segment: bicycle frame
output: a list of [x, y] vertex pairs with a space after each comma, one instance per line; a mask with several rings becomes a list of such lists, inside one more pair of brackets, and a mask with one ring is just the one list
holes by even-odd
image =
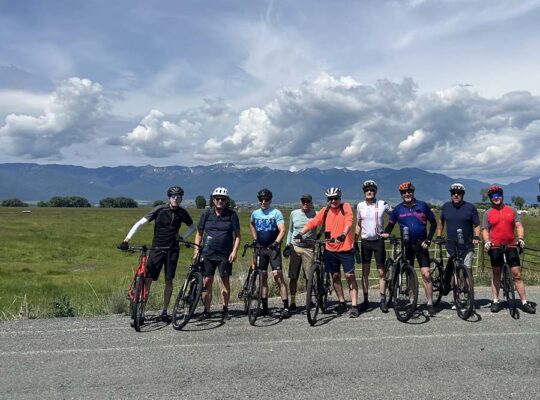
[[501, 249], [503, 258], [503, 264], [501, 268], [501, 286], [508, 305], [509, 312], [512, 318], [519, 319], [520, 315], [515, 301], [515, 287], [514, 278], [512, 273], [511, 268], [507, 260], [506, 253], [507, 249], [512, 248], [519, 248], [520, 253], [524, 250], [515, 244], [501, 244], [497, 246], [492, 246], [491, 249]]

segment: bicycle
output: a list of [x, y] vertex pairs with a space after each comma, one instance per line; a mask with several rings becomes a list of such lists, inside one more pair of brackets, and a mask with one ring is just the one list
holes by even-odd
[[[503, 256], [503, 265], [501, 273], [501, 286], [503, 290], [503, 294], [507, 302], [510, 316], [514, 319], [519, 319], [520, 315], [515, 298], [515, 285], [513, 275], [511, 271], [511, 268], [507, 261], [506, 254], [506, 250], [509, 248], [516, 248], [516, 245], [502, 244], [496, 246], [492, 246], [491, 249], [500, 248], [502, 252]], [[520, 255], [523, 252], [522, 248], [519, 248]]]
[[[415, 270], [408, 260], [407, 255], [407, 245], [409, 241], [409, 236], [408, 227], [403, 228], [403, 240], [395, 237], [388, 237], [392, 247], [392, 257], [387, 259], [385, 265], [385, 302], [387, 307], [393, 306], [396, 317], [400, 322], [407, 322], [413, 315], [417, 305], [418, 297], [418, 278]], [[401, 250], [399, 248], [401, 243]]]
[[324, 249], [325, 244], [332, 241], [332, 239], [319, 240], [313, 239], [301, 239], [301, 242], [313, 244], [315, 245], [314, 255], [312, 264], [310, 270], [307, 275], [306, 298], [306, 311], [307, 319], [310, 325], [314, 326], [317, 320], [319, 309], [324, 313], [326, 313], [328, 297], [332, 292], [332, 281], [329, 273], [326, 269], [323, 259]]
[[433, 241], [438, 247], [438, 258], [432, 259], [431, 277], [433, 288], [433, 303], [436, 307], [440, 302], [444, 292], [445, 296], [449, 291], [444, 290], [447, 284], [444, 279], [451, 273], [452, 275], [450, 286], [453, 293], [454, 303], [458, 316], [462, 319], [466, 320], [472, 315], [474, 308], [474, 290], [471, 272], [465, 265], [463, 255], [461, 250], [465, 243], [462, 230], [458, 228], [457, 233], [458, 240], [454, 241], [455, 251], [454, 255], [448, 259], [446, 266], [443, 267], [443, 251], [442, 246], [446, 241], [437, 239]]
[[262, 300], [262, 273], [258, 268], [260, 261], [260, 254], [261, 250], [267, 248], [258, 244], [253, 244], [245, 243], [242, 257], [245, 256], [248, 248], [252, 248], [254, 252], [254, 262], [252, 262], [242, 289], [238, 296], [239, 298], [244, 300], [244, 309], [248, 316], [248, 320], [251, 325], [254, 325], [259, 315], [259, 311]]
[[148, 296], [148, 291], [146, 287], [147, 271], [146, 267], [147, 263], [147, 255], [149, 250], [158, 251], [165, 251], [169, 250], [169, 247], [153, 247], [149, 248], [145, 245], [139, 246], [131, 246], [126, 249], [118, 248], [123, 251], [133, 253], [138, 251], [140, 254], [138, 266], [130, 283], [127, 296], [130, 302], [129, 309], [129, 313], [132, 320], [131, 324], [135, 331], [140, 332], [140, 328], [144, 323], [144, 311]]
[[194, 314], [197, 306], [201, 300], [203, 289], [202, 260], [202, 244], [198, 244], [180, 239], [178, 242], [185, 244], [186, 248], [195, 247], [199, 249], [196, 256], [192, 260], [189, 271], [175, 300], [172, 315], [172, 325], [174, 329], [181, 330], [190, 320]]

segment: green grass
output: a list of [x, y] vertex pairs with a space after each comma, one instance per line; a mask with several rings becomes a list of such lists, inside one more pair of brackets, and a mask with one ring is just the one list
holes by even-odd
[[[125, 312], [127, 308], [126, 291], [139, 258], [135, 254], [127, 255], [117, 250], [116, 246], [122, 241], [130, 227], [148, 211], [147, 209], [79, 209], [31, 208], [32, 213], [22, 213], [20, 208], [1, 208], [0, 213], [2, 224], [1, 236], [3, 255], [0, 264], [0, 319], [17, 319], [20, 312], [26, 317], [35, 318], [65, 315], [76, 315], [83, 316]], [[540, 219], [526, 216], [524, 220], [527, 244], [532, 247], [540, 248]], [[232, 299], [236, 298], [242, 277], [248, 267], [250, 257], [241, 258], [239, 253], [239, 261], [234, 265]], [[192, 249], [182, 249], [175, 284], [175, 292], [185, 275], [192, 253]], [[147, 224], [140, 229], [132, 240], [132, 244], [151, 244], [153, 224]], [[162, 275], [152, 289], [151, 306], [156, 309], [162, 305], [163, 281]], [[239, 213], [242, 230], [242, 243], [251, 241], [249, 230], [249, 212]], [[540, 283], [539, 274], [524, 270], [528, 285]], [[214, 301], [219, 303], [219, 286], [216, 281], [214, 289]], [[201, 210], [191, 209], [190, 213], [195, 221], [200, 217]], [[282, 210], [287, 220], [290, 210]], [[371, 276], [375, 279], [376, 271], [372, 268]], [[274, 285], [270, 293], [278, 293]], [[484, 282], [483, 277], [476, 282]]]

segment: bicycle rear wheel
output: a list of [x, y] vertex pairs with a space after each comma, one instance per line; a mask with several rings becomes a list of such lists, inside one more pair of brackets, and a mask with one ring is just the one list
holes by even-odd
[[258, 317], [260, 307], [262, 299], [262, 276], [260, 270], [254, 270], [251, 277], [248, 294], [248, 319], [250, 324], [254, 325]]
[[177, 296], [174, 304], [172, 316], [172, 327], [178, 330], [182, 329], [189, 321], [193, 315], [201, 297], [203, 281], [202, 274], [198, 271], [190, 271], [183, 284], [182, 287]]
[[392, 305], [393, 295], [393, 277], [392, 273], [394, 260], [390, 258], [385, 261], [385, 273], [384, 277], [385, 285], [384, 293], [385, 299], [385, 303], [386, 307], [390, 307]]
[[316, 323], [321, 301], [319, 300], [320, 296], [319, 293], [323, 290], [323, 286], [321, 280], [321, 272], [320, 263], [314, 263], [311, 270], [307, 280], [306, 297], [306, 309], [307, 319], [310, 325], [312, 326]]
[[242, 295], [240, 298], [241, 298], [244, 304], [244, 311], [247, 315], [248, 310], [249, 300], [249, 285], [253, 271], [253, 269], [249, 269], [248, 274], [245, 280], [241, 291]]
[[439, 304], [443, 295], [443, 279], [442, 266], [439, 260], [433, 260], [431, 263], [431, 280], [433, 291], [433, 305], [436, 306]]
[[132, 309], [133, 327], [138, 333], [143, 323], [144, 314], [145, 296], [146, 289], [145, 284], [145, 278], [142, 276], [137, 276], [134, 286], [134, 295]]
[[455, 277], [453, 290], [454, 298], [454, 304], [455, 304], [457, 313], [460, 318], [465, 320], [469, 318], [473, 312], [474, 298], [474, 294], [473, 283], [471, 273], [464, 265], [456, 265]]
[[408, 321], [413, 315], [416, 308], [418, 296], [418, 281], [416, 272], [412, 266], [407, 262], [402, 262], [398, 272], [394, 290], [394, 309], [397, 319], [402, 322]]
[[502, 274], [503, 272], [503, 288], [504, 296], [507, 302], [509, 312], [512, 318], [517, 319], [520, 317], [515, 298], [515, 285], [513, 277], [510, 266], [508, 264], [504, 264]]
[[320, 280], [322, 284], [319, 288], [318, 292], [319, 302], [319, 306], [322, 312], [326, 313], [328, 306], [328, 299], [329, 295], [332, 291], [332, 278], [329, 272], [324, 268], [323, 264], [321, 264]]

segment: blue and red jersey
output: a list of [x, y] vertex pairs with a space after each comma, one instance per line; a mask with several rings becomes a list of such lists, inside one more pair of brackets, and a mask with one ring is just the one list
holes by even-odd
[[401, 234], [403, 233], [403, 228], [407, 226], [411, 242], [416, 242], [425, 240], [427, 237], [427, 230], [426, 226], [428, 221], [433, 224], [436, 224], [435, 216], [429, 207], [425, 202], [414, 199], [410, 207], [403, 202], [397, 205], [392, 211], [389, 218], [389, 226], [393, 227], [397, 223], [399, 223]]

